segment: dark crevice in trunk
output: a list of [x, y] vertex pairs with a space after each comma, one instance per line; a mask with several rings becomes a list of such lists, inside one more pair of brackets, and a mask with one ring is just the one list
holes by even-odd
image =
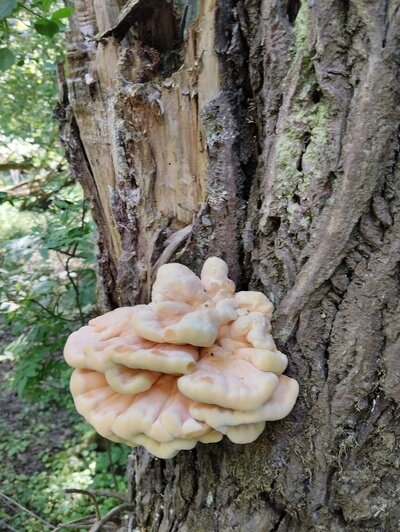
[[290, 23], [293, 24], [295, 21], [301, 6], [301, 0], [288, 0], [287, 3], [287, 7], [286, 9], [288, 18]]

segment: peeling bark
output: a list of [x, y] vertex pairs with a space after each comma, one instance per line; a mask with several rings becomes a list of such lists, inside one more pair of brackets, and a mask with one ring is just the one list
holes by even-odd
[[210, 0], [185, 2], [130, 0], [121, 7], [117, 1], [76, 0], [68, 51], [67, 71], [60, 111], [62, 136], [71, 165], [89, 200], [99, 229], [99, 284], [104, 310], [147, 300], [155, 270], [163, 261], [178, 260], [197, 270], [208, 255], [217, 254], [227, 261], [237, 285], [262, 290], [276, 305], [274, 328], [281, 349], [289, 355], [289, 373], [300, 382], [301, 394], [293, 413], [285, 420], [270, 424], [256, 443], [241, 447], [227, 442], [199, 447], [168, 461], [156, 460], [143, 451], [135, 451], [129, 467], [137, 528], [152, 531], [258, 530], [262, 531], [345, 530], [398, 530], [400, 516], [398, 503], [400, 370], [399, 265], [400, 258], [399, 75], [400, 47], [400, 6], [397, 0], [325, 0], [310, 2], [295, 0]]

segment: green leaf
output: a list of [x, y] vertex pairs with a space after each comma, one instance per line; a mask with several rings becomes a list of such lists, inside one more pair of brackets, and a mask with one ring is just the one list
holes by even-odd
[[1, 0], [0, 3], [0, 19], [2, 19], [10, 15], [17, 6], [17, 0]]
[[38, 19], [34, 24], [34, 28], [39, 34], [44, 35], [48, 37], [52, 37], [57, 33], [59, 32], [59, 27], [57, 23], [52, 20], [48, 19]]
[[4, 72], [5, 71], [7, 70], [15, 63], [16, 59], [15, 55], [10, 49], [5, 47], [6, 48], [0, 48], [0, 71]]
[[17, 384], [17, 392], [20, 397], [23, 393], [27, 384], [28, 380], [26, 377], [24, 377], [20, 379], [20, 380]]
[[44, 260], [47, 260], [49, 257], [49, 252], [47, 248], [42, 248], [39, 250], [40, 254]]
[[61, 8], [57, 10], [52, 14], [51, 19], [56, 21], [58, 20], [67, 18], [71, 16], [74, 10], [70, 7], [64, 7], [66, 8]]
[[6, 192], [0, 191], [0, 204], [4, 202], [10, 201], [11, 198], [10, 197]]
[[48, 11], [51, 6], [54, 2], [56, 0], [41, 0], [40, 5], [41, 9], [45, 11]]

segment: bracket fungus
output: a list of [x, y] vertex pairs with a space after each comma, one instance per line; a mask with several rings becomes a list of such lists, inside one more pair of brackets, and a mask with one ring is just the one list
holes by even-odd
[[159, 458], [171, 458], [181, 450], [191, 449], [199, 442], [219, 442], [225, 434], [232, 442], [242, 444], [254, 441], [264, 429], [266, 421], [283, 419], [292, 410], [298, 395], [298, 383], [293, 379], [282, 375], [287, 365], [287, 357], [278, 351], [271, 335], [272, 304], [263, 293], [251, 291], [235, 292], [235, 284], [228, 277], [228, 267], [223, 260], [213, 257], [206, 260], [199, 279], [189, 268], [180, 264], [167, 264], [160, 267], [152, 291], [152, 302], [147, 305], [120, 308], [95, 318], [68, 338], [64, 351], [66, 362], [75, 369], [71, 378], [71, 390], [77, 410], [104, 438], [134, 446], [140, 445]]

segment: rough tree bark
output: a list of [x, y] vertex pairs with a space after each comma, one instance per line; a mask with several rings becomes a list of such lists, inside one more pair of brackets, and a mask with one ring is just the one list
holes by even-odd
[[400, 200], [399, 132], [400, 106], [400, 4], [398, 0], [194, 0], [190, 1], [144, 0], [75, 0], [62, 95], [62, 137], [73, 169], [91, 203], [99, 231], [98, 277], [103, 310], [146, 301], [156, 267], [166, 261], [180, 261], [197, 270], [208, 255], [224, 257], [238, 286], [262, 290], [277, 305], [273, 327], [280, 348], [290, 356], [289, 374], [299, 380], [302, 394], [288, 419], [270, 424], [255, 444], [239, 446], [225, 442], [196, 448], [168, 461], [156, 460], [143, 451], [134, 451], [131, 474], [137, 528], [152, 531], [208, 531], [399, 530], [398, 477], [400, 470], [398, 404], [400, 397], [400, 321], [399, 316]]

